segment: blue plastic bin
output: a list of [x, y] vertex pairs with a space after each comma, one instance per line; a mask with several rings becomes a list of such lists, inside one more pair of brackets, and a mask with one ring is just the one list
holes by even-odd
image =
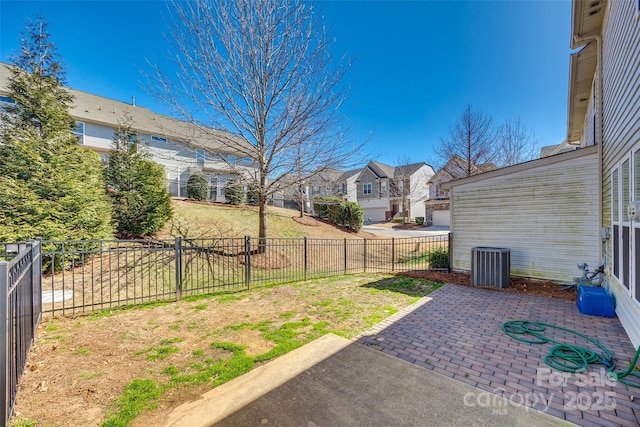
[[601, 287], [579, 286], [577, 304], [579, 310], [582, 314], [598, 316], [611, 318], [615, 317], [615, 310], [612, 296], [607, 291], [607, 290]]

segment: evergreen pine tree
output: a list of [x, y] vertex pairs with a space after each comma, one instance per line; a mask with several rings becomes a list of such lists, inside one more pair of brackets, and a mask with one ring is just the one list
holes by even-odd
[[135, 133], [132, 128], [133, 121], [130, 115], [125, 114], [119, 124], [113, 138], [112, 151], [105, 169], [105, 180], [113, 208], [113, 222], [119, 237], [130, 238], [149, 236], [160, 230], [172, 216], [171, 196], [167, 189], [165, 171], [161, 166], [149, 160], [149, 154], [142, 149]]
[[41, 236], [44, 240], [80, 239], [99, 239], [111, 236], [111, 209], [104, 191], [102, 176], [103, 165], [98, 155], [81, 148], [74, 133], [75, 124], [68, 111], [73, 98], [64, 87], [64, 71], [43, 19], [39, 17], [36, 21], [28, 24], [21, 40], [20, 51], [12, 56], [8, 82], [9, 96], [15, 103], [6, 108], [2, 115], [0, 155], [0, 214], [0, 241], [26, 240]]

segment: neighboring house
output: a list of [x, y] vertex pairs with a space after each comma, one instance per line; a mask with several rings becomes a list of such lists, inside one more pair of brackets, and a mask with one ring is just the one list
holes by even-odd
[[310, 213], [313, 209], [312, 202], [314, 197], [338, 197], [338, 182], [344, 171], [329, 168], [314, 175], [301, 184], [296, 184], [297, 179], [292, 176], [286, 176], [282, 178], [280, 184], [281, 190], [274, 193], [271, 198], [271, 204], [274, 206], [300, 210], [300, 203], [304, 203], [304, 211]]
[[640, 212], [640, 78], [637, 64], [640, 53], [640, 3], [631, 1], [589, 1], [573, 0], [571, 49], [581, 49], [571, 55], [569, 85], [567, 141], [579, 145], [580, 149], [445, 184], [451, 192], [453, 241], [453, 269], [470, 269], [470, 248], [476, 246], [511, 247], [512, 273], [569, 281], [580, 274], [575, 264], [586, 261], [592, 268], [604, 264], [608, 279], [607, 288], [615, 296], [616, 313], [635, 346], [640, 346], [640, 215], [632, 212]]
[[[429, 192], [428, 198], [425, 202], [425, 224], [437, 226], [450, 226], [451, 222], [450, 213], [449, 189], [442, 188], [444, 184], [454, 180], [463, 178], [467, 176], [467, 162], [458, 155], [455, 155], [448, 160], [446, 164], [435, 173], [428, 182]], [[477, 166], [473, 165], [471, 174], [475, 175], [496, 169], [497, 167], [491, 163], [486, 163]]]
[[364, 210], [364, 216], [366, 221], [390, 221], [396, 214], [413, 220], [417, 217], [425, 217], [424, 201], [428, 198], [428, 187], [427, 183], [434, 173], [432, 167], [423, 162], [397, 167], [393, 167], [379, 162], [371, 161], [360, 173], [356, 179], [357, 187], [357, 202]]
[[556, 154], [560, 154], [566, 152], [572, 151], [580, 148], [579, 141], [570, 142], [566, 140], [561, 143], [556, 145], [545, 146], [541, 148], [540, 154], [540, 158], [548, 157]]
[[[249, 174], [254, 168], [254, 162], [249, 156], [251, 148], [247, 143], [224, 132], [211, 129], [203, 129], [182, 121], [154, 113], [146, 108], [113, 100], [72, 89], [68, 89], [75, 99], [69, 114], [76, 120], [78, 142], [88, 149], [98, 152], [105, 160], [111, 150], [113, 136], [124, 113], [128, 113], [133, 119], [132, 129], [137, 132], [140, 143], [147, 146], [153, 161], [162, 165], [166, 171], [169, 190], [174, 196], [185, 197], [187, 179], [194, 173], [201, 172], [210, 180], [210, 200], [224, 202], [224, 190], [228, 180], [235, 178], [240, 174]], [[8, 65], [0, 63], [0, 102], [14, 102], [7, 95]], [[239, 150], [231, 150], [220, 142], [224, 139], [236, 142]]]
[[335, 196], [341, 198], [346, 201], [357, 203], [358, 202], [357, 195], [357, 179], [362, 170], [363, 169], [354, 169], [356, 170], [347, 171], [342, 174], [336, 181], [336, 191]]

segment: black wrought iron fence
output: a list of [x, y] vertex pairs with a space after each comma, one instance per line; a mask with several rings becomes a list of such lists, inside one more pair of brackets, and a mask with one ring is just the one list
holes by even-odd
[[26, 365], [27, 356], [34, 338], [34, 334], [41, 317], [41, 247], [39, 241], [24, 243], [8, 243], [0, 245], [1, 258], [0, 265], [0, 301], [2, 308], [0, 315], [0, 371], [0, 388], [4, 393], [4, 398], [0, 404], [0, 419], [3, 425], [7, 425], [13, 409], [18, 389], [18, 381]]
[[245, 289], [257, 285], [304, 280], [316, 277], [365, 272], [391, 272], [436, 269], [447, 269], [448, 265], [433, 265], [434, 253], [446, 253], [450, 243], [449, 235], [414, 238], [394, 239], [289, 239], [269, 238], [261, 246], [256, 238], [228, 238], [120, 240], [43, 241], [43, 312], [66, 314], [112, 308], [117, 306], [176, 299], [191, 295]]

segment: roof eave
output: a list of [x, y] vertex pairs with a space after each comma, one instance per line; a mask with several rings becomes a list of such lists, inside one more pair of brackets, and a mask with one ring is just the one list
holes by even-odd
[[594, 78], [597, 66], [597, 43], [590, 43], [578, 52], [572, 54], [570, 60], [569, 83], [567, 126], [567, 141], [581, 141], [585, 117], [588, 107]]
[[571, 35], [570, 48], [575, 49], [585, 45], [590, 37], [601, 35], [603, 22], [604, 13], [607, 5], [607, 0], [573, 0], [571, 27]]

